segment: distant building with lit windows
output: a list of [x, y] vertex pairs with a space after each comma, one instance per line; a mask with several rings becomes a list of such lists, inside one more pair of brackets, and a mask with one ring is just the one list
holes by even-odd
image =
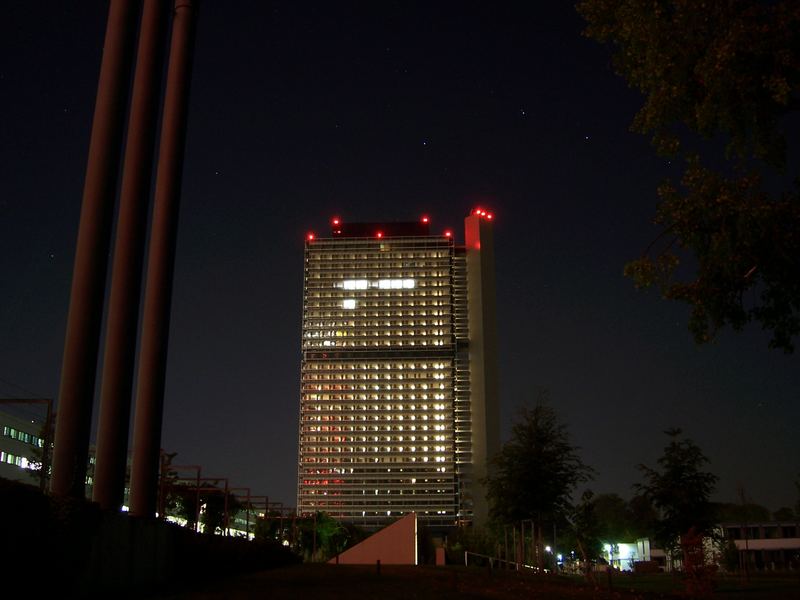
[[497, 391], [492, 214], [477, 208], [465, 220], [465, 245], [457, 245], [451, 230], [432, 234], [427, 216], [414, 223], [346, 223], [334, 217], [330, 237], [308, 236], [305, 244], [298, 486], [298, 512], [327, 511], [332, 517], [369, 527], [378, 527], [412, 511], [425, 523], [436, 526], [485, 521], [487, 513], [485, 490], [480, 481], [486, 476], [487, 459], [498, 450], [499, 426]]
[[41, 460], [41, 454], [44, 447], [44, 440], [42, 436], [42, 423], [27, 418], [23, 418], [4, 412], [0, 412], [0, 477], [32, 484], [36, 483], [37, 479], [32, 475], [30, 470], [38, 467]]

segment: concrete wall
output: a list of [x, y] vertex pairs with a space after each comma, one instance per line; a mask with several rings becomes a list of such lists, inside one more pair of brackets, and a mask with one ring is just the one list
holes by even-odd
[[389, 525], [333, 559], [328, 563], [343, 564], [375, 564], [378, 560], [383, 565], [418, 565], [417, 550], [417, 524], [416, 513], [411, 513]]

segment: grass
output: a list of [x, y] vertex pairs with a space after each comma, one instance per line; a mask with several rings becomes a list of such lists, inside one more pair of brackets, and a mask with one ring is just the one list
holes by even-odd
[[[291, 600], [309, 598], [320, 600], [462, 600], [490, 599], [495, 600], [518, 600], [522, 598], [603, 600], [608, 599], [627, 599], [686, 598], [681, 575], [659, 574], [636, 575], [612, 573], [612, 590], [608, 589], [608, 579], [606, 573], [597, 573], [597, 591], [581, 577], [546, 575], [484, 568], [455, 566], [440, 567], [424, 566], [382, 566], [380, 572], [373, 566], [306, 564], [256, 573], [194, 586], [194, 590], [184, 590], [158, 596], [163, 599], [217, 600], [221, 599], [268, 598], [272, 600]], [[786, 575], [754, 576], [745, 587], [737, 577], [716, 578], [712, 600], [776, 600], [784, 598], [800, 599], [800, 576], [791, 573]]]
[[273, 600], [292, 600], [305, 598], [343, 600], [474, 600], [488, 598], [495, 600], [518, 600], [532, 597], [554, 599], [605, 599], [634, 596], [624, 592], [611, 593], [604, 589], [594, 590], [582, 580], [570, 577], [534, 574], [483, 568], [455, 566], [440, 567], [424, 566], [382, 566], [379, 574], [374, 566], [307, 564], [294, 567], [271, 570], [214, 583], [207, 587], [199, 587], [193, 590], [159, 597], [174, 599], [214, 600], [218, 599], [269, 598]]
[[[713, 599], [728, 599], [757, 600], [763, 598], [777, 599], [782, 598], [800, 599], [800, 573], [785, 572], [781, 573], [759, 573], [751, 575], [748, 582], [736, 574], [716, 575], [713, 580]], [[613, 573], [611, 582], [614, 591], [625, 591], [638, 594], [659, 595], [682, 595], [685, 590], [684, 580], [681, 574], [643, 574]], [[603, 587], [608, 588], [608, 579], [606, 573], [598, 573], [598, 583]]]

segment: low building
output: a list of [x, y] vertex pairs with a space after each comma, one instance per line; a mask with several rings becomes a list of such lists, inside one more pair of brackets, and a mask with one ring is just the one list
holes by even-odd
[[41, 433], [44, 422], [24, 418], [5, 412], [0, 412], [0, 477], [31, 484], [37, 482], [38, 474], [33, 469], [38, 470], [44, 446], [44, 440]]
[[771, 570], [794, 569], [800, 568], [800, 522], [780, 522], [774, 521], [758, 523], [725, 523], [721, 524], [725, 539], [733, 543], [739, 555], [738, 564], [740, 568], [747, 568], [757, 570]]

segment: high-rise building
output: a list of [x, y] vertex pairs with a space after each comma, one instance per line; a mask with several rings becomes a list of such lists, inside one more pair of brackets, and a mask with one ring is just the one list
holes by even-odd
[[413, 510], [421, 521], [438, 526], [482, 521], [488, 513], [482, 479], [486, 476], [487, 460], [497, 449], [499, 433], [497, 389], [492, 214], [477, 208], [465, 220], [465, 245], [457, 245], [451, 231], [432, 234], [427, 216], [414, 223], [346, 223], [334, 217], [330, 237], [309, 236], [305, 243], [298, 488], [298, 512], [325, 511], [335, 518], [370, 527], [377, 527]]

